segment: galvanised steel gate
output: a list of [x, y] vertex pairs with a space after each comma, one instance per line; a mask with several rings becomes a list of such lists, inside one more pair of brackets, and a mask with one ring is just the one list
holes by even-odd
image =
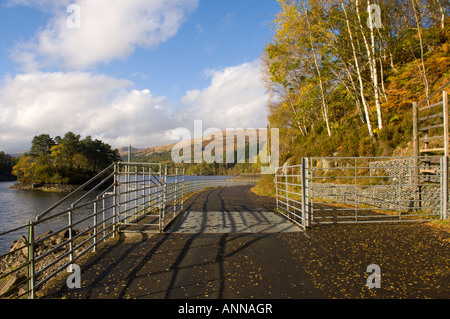
[[356, 157], [336, 158], [326, 157], [304, 158], [301, 165], [279, 167], [276, 172], [275, 179], [278, 211], [304, 228], [316, 224], [343, 223], [400, 222], [429, 220], [431, 218], [447, 218], [448, 192], [448, 157]]
[[446, 168], [446, 157], [350, 157], [346, 158], [310, 158], [311, 195], [313, 211], [313, 223], [352, 223], [424, 221], [430, 218], [445, 218], [447, 209]]
[[290, 220], [304, 229], [310, 225], [311, 211], [309, 185], [309, 177], [308, 163], [307, 159], [303, 159], [301, 165], [278, 167], [275, 172], [276, 203], [278, 211]]

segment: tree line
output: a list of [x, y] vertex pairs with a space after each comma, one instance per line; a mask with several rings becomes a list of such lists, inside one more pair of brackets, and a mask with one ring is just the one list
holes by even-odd
[[6, 154], [2, 151], [0, 151], [0, 181], [10, 181], [14, 179], [14, 177], [12, 174], [12, 169], [14, 165], [15, 161], [13, 157], [7, 154]]
[[[203, 159], [201, 163], [184, 163], [177, 165], [180, 167], [184, 167], [186, 175], [199, 175], [203, 176], [220, 175], [256, 174], [260, 172], [261, 164], [260, 162], [256, 163], [250, 163], [248, 159], [249, 155], [249, 148], [248, 143], [245, 145], [246, 163], [237, 163], [237, 148], [234, 152], [234, 157], [235, 161], [232, 163], [226, 163], [225, 152], [223, 155], [223, 163], [207, 163]], [[154, 163], [160, 163], [164, 165], [174, 165], [171, 156], [171, 150], [168, 151], [158, 152], [147, 154], [142, 154], [134, 155], [133, 153], [132, 160], [133, 162]], [[127, 154], [121, 157], [123, 161], [127, 161]], [[194, 154], [194, 150], [192, 146], [191, 154]]]
[[31, 147], [29, 151], [18, 158], [17, 163], [13, 168], [13, 174], [17, 177], [19, 182], [30, 183], [57, 184], [82, 184], [113, 163], [120, 160], [120, 156], [118, 150], [112, 149], [110, 145], [103, 142], [97, 139], [93, 140], [91, 136], [88, 136], [83, 139], [72, 132], [68, 132], [63, 137], [57, 136], [53, 138], [48, 134], [42, 134], [34, 137], [31, 143]]
[[[355, 156], [362, 155], [357, 146], [362, 141], [369, 147], [362, 147], [363, 153], [372, 148], [372, 155], [378, 155], [374, 147], [396, 147], [391, 141], [395, 134], [408, 137], [410, 126], [408, 113], [411, 109], [411, 103], [427, 97], [449, 79], [450, 60], [449, 53], [448, 1], [439, 0], [278, 0], [281, 10], [273, 20], [274, 38], [267, 45], [263, 57], [265, 73], [265, 84], [270, 95], [268, 120], [272, 126], [280, 128], [282, 152], [286, 155], [299, 143], [303, 145], [312, 145], [302, 152], [315, 150], [310, 136], [314, 136], [319, 154], [302, 154], [328, 156], [338, 154], [343, 148], [348, 147], [342, 154]], [[351, 134], [356, 146], [344, 145]]]

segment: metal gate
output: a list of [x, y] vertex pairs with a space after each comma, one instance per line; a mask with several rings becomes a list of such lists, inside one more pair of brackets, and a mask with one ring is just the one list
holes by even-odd
[[308, 168], [308, 161], [304, 158], [301, 165], [289, 166], [278, 167], [275, 172], [276, 201], [277, 211], [304, 229], [310, 225], [310, 207]]
[[301, 165], [293, 166], [286, 166], [278, 168], [275, 175], [277, 210], [284, 215], [304, 228], [317, 224], [344, 223], [397, 222], [422, 221], [433, 218], [447, 218], [448, 192], [447, 188], [448, 170], [448, 157], [343, 157], [339, 158], [325, 157], [304, 158]]

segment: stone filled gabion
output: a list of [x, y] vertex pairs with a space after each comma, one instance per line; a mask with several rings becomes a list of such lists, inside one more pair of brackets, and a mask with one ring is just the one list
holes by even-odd
[[[414, 207], [415, 194], [417, 190], [415, 183], [414, 158], [400, 158], [384, 161], [374, 161], [367, 164], [358, 174], [375, 177], [379, 178], [379, 184], [375, 185], [365, 185], [359, 186], [328, 183], [320, 183], [320, 186], [315, 187], [313, 182], [313, 197], [324, 198], [337, 202], [342, 202], [351, 204], [356, 201], [370, 206], [376, 208], [409, 211]], [[435, 166], [431, 167], [421, 163], [419, 167], [420, 172], [419, 177], [421, 204], [421, 209], [433, 214], [440, 214], [441, 190], [439, 186], [441, 177], [440, 172], [440, 166]], [[324, 168], [333, 167], [332, 163], [327, 162], [320, 165]], [[343, 167], [336, 175], [354, 167]], [[332, 175], [333, 170], [325, 170], [330, 174]], [[423, 174], [425, 170], [430, 173]]]

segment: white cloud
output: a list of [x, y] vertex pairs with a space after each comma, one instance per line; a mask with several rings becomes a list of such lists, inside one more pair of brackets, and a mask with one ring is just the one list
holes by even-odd
[[[186, 92], [180, 103], [163, 96], [154, 96], [149, 89], [136, 90], [133, 81], [85, 71], [99, 64], [126, 58], [132, 54], [137, 47], [154, 48], [175, 35], [189, 13], [197, 8], [199, 0], [7, 0], [7, 6], [30, 6], [46, 12], [52, 19], [29, 40], [15, 46], [12, 56], [23, 68], [24, 73], [6, 78], [0, 90], [0, 149], [12, 153], [28, 149], [33, 136], [46, 133], [54, 137], [72, 131], [83, 136], [90, 135], [118, 147], [129, 145], [144, 147], [171, 143], [171, 130], [180, 127], [193, 128], [194, 120], [203, 120], [203, 129], [214, 127], [221, 129], [232, 128], [264, 128], [267, 122], [266, 95], [260, 80], [259, 61], [204, 72], [211, 80], [209, 86]], [[81, 29], [71, 29], [67, 27], [67, 5], [74, 3], [81, 7]], [[47, 67], [63, 70], [59, 72], [42, 72]], [[131, 77], [148, 77], [141, 73], [133, 73]], [[232, 16], [228, 15], [225, 21], [232, 22]], [[198, 24], [198, 32], [202, 31]]]
[[41, 30], [37, 32], [34, 38], [27, 42], [18, 44], [13, 51], [13, 58], [22, 65], [24, 70], [28, 71], [53, 66], [61, 67], [67, 70], [83, 70], [94, 67], [100, 63], [106, 63], [118, 59], [123, 59], [131, 55], [137, 47], [152, 49], [175, 35], [188, 14], [197, 8], [199, 0], [95, 0], [76, 0], [69, 2], [79, 5], [81, 10], [81, 29], [68, 28], [67, 21], [71, 13], [66, 12], [68, 1], [47, 0], [43, 2], [30, 0], [9, 0], [8, 5], [25, 5], [50, 10], [53, 15], [46, 26]]
[[205, 73], [211, 77], [211, 83], [206, 89], [187, 91], [181, 102], [187, 107], [186, 112], [190, 115], [185, 117], [189, 118], [192, 123], [194, 119], [202, 120], [204, 128], [211, 127], [216, 127], [221, 129], [232, 128], [264, 128], [267, 124], [267, 98], [264, 87], [261, 82], [260, 64], [258, 60], [251, 63], [245, 63], [237, 66], [229, 67], [219, 70], [209, 70]]
[[265, 91], [260, 81], [259, 63], [256, 61], [209, 72], [211, 79], [209, 87], [186, 92], [179, 105], [163, 96], [154, 96], [149, 89], [136, 90], [132, 81], [84, 72], [40, 72], [21, 74], [6, 79], [4, 87], [0, 89], [0, 149], [11, 153], [28, 150], [33, 136], [46, 133], [54, 137], [72, 131], [83, 136], [91, 135], [116, 147], [131, 145], [135, 147], [146, 147], [171, 143], [171, 131], [182, 126], [193, 132], [194, 120], [203, 120], [203, 129], [216, 128], [223, 130], [227, 128], [264, 128], [267, 122], [266, 99]]
[[170, 103], [165, 97], [154, 97], [149, 90], [131, 90], [134, 84], [127, 80], [113, 78], [103, 75], [95, 75], [88, 73], [77, 72], [69, 73], [38, 73], [23, 74], [7, 79], [4, 88], [0, 90], [0, 149], [15, 152], [27, 150], [32, 137], [39, 134], [47, 133], [54, 137], [70, 131], [86, 136], [91, 135], [119, 147], [132, 142], [136, 146], [144, 146], [166, 142], [163, 137], [166, 129], [165, 123], [170, 122]]

